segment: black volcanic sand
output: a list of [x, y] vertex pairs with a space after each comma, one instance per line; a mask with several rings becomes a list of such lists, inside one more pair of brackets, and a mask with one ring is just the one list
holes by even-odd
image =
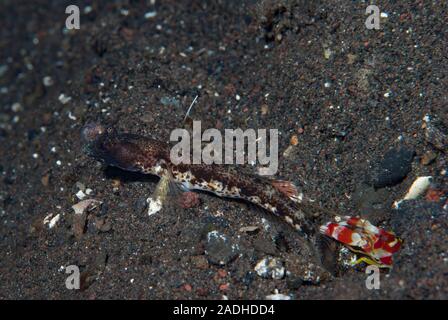
[[[424, 117], [427, 113], [446, 126], [448, 122], [447, 76], [448, 6], [445, 1], [392, 1], [379, 6], [388, 15], [381, 19], [381, 30], [369, 30], [364, 26], [366, 4], [349, 1], [209, 1], [159, 1], [135, 4], [131, 1], [97, 1], [89, 8], [81, 2], [81, 30], [65, 30], [65, 7], [77, 1], [6, 1], [0, 3], [1, 38], [0, 49], [0, 284], [0, 298], [89, 299], [93, 298], [180, 299], [262, 299], [277, 291], [296, 299], [447, 299], [448, 291], [446, 197], [432, 203], [423, 199], [406, 202], [397, 210], [392, 209], [393, 201], [402, 198], [416, 177], [432, 175], [434, 190], [447, 189], [447, 152], [425, 138]], [[290, 227], [247, 204], [200, 193], [201, 205], [186, 210], [172, 204], [149, 218], [144, 201], [155, 188], [157, 180], [102, 166], [83, 153], [80, 132], [85, 123], [94, 122], [168, 141], [171, 130], [180, 127], [187, 108], [196, 95], [200, 95], [190, 117], [202, 121], [202, 128], [278, 128], [280, 156], [278, 176], [295, 182], [305, 195], [321, 206], [348, 215], [360, 214], [376, 224], [392, 230], [404, 239], [403, 250], [396, 256], [393, 270], [382, 273], [380, 290], [366, 290], [364, 267], [342, 269], [336, 278], [322, 277], [319, 282], [307, 281], [304, 275], [312, 259], [304, 253], [302, 239]], [[288, 275], [278, 280], [261, 278], [253, 269], [258, 260], [272, 255], [284, 263]], [[84, 186], [93, 190], [89, 196], [104, 203], [86, 216], [75, 217], [71, 206], [80, 201], [75, 195]], [[67, 290], [65, 266], [80, 266], [82, 290]], [[208, 249], [210, 230], [226, 237], [223, 247]], [[52, 229], [42, 223], [49, 214], [60, 214], [60, 219]], [[288, 148], [292, 135], [297, 135], [298, 145]], [[258, 226], [254, 232], [239, 231], [247, 226]], [[226, 265], [215, 265], [223, 255]], [[255, 172], [255, 167], [248, 166], [240, 169]], [[155, 12], [155, 16], [145, 18], [146, 12]], [[383, 173], [391, 167], [393, 176]]]

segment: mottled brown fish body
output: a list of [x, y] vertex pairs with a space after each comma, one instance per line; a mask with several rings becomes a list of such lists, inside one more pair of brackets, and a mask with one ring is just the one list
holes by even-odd
[[182, 185], [185, 189], [194, 190], [202, 190], [214, 193], [219, 196], [246, 200], [267, 210], [275, 215], [283, 217], [285, 221], [296, 229], [308, 236], [312, 235], [316, 232], [309, 220], [309, 213], [301, 209], [301, 204], [290, 199], [276, 187], [272, 180], [258, 176], [243, 174], [227, 167], [221, 165], [187, 164], [173, 165], [170, 160], [170, 149], [168, 144], [146, 137], [133, 134], [117, 134], [112, 129], [102, 130], [94, 127], [89, 129], [95, 133], [88, 136], [86, 150], [89, 155], [109, 165], [118, 167], [125, 170], [134, 171], [161, 176], [167, 170], [171, 173], [174, 181]]

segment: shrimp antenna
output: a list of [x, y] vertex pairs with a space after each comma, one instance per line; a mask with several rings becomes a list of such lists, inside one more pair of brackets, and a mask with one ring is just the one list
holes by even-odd
[[196, 96], [189, 107], [186, 114], [184, 118], [184, 123], [185, 121], [189, 115], [192, 108], [196, 101], [198, 97], [198, 95], [196, 95]]

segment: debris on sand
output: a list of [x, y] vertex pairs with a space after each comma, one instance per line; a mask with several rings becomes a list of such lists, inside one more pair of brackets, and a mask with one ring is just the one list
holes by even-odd
[[80, 215], [86, 212], [88, 212], [100, 206], [102, 203], [101, 201], [93, 199], [86, 199], [72, 206], [73, 211], [74, 209], [75, 214]]
[[49, 87], [53, 85], [54, 84], [54, 80], [49, 76], [45, 76], [42, 80], [43, 84], [45, 87]]
[[260, 276], [264, 278], [270, 278], [279, 280], [283, 278], [285, 275], [285, 268], [283, 264], [283, 262], [276, 258], [272, 257], [266, 257], [257, 262], [257, 263], [254, 269], [257, 273]]
[[144, 16], [145, 19], [150, 19], [156, 17], [157, 13], [156, 11], [149, 11], [151, 12], [146, 12]]
[[278, 289], [275, 289], [274, 294], [268, 295], [265, 298], [268, 300], [291, 300], [291, 297], [292, 296], [279, 293]]
[[239, 230], [240, 232], [245, 233], [254, 233], [259, 230], [259, 227], [257, 226], [247, 226], [245, 227], [241, 227]]
[[228, 238], [228, 237], [218, 231], [215, 230], [208, 233], [205, 246], [205, 252], [207, 256], [210, 263], [217, 265], [225, 265], [231, 262], [237, 257], [239, 253], [239, 249], [238, 245], [232, 243]]
[[74, 210], [75, 214], [72, 218], [72, 229], [73, 233], [78, 241], [86, 231], [87, 219], [88, 213], [92, 210], [102, 205], [101, 201], [94, 199], [86, 199], [72, 206], [73, 211]]
[[432, 144], [436, 148], [442, 151], [446, 151], [448, 148], [448, 131], [440, 122], [436, 120], [431, 115], [426, 115], [423, 119], [424, 123], [423, 127], [425, 130], [425, 137], [428, 143]]
[[60, 219], [60, 214], [55, 215], [53, 214], [49, 214], [44, 218], [43, 223], [44, 225], [48, 224], [48, 228], [51, 229], [53, 228]]
[[71, 101], [72, 98], [71, 97], [66, 95], [63, 93], [61, 93], [58, 98], [58, 99], [62, 104], [66, 104]]
[[399, 206], [403, 201], [416, 199], [420, 196], [424, 194], [431, 184], [432, 178], [431, 176], [426, 176], [422, 177], [418, 177], [413, 183], [404, 197], [404, 198], [394, 203], [394, 208], [398, 208]]
[[160, 198], [154, 199], [151, 197], [150, 196], [147, 200], [148, 206], [148, 215], [150, 216], [158, 212], [162, 209], [162, 202]]
[[421, 160], [421, 164], [425, 165], [425, 166], [429, 165], [434, 162], [435, 159], [436, 161], [437, 155], [435, 152], [429, 151], [422, 156]]
[[87, 187], [82, 183], [80, 182], [76, 182], [75, 186], [79, 189], [77, 193], [76, 192], [76, 196], [79, 200], [83, 200], [86, 197], [92, 194], [93, 190], [89, 188], [85, 188]]

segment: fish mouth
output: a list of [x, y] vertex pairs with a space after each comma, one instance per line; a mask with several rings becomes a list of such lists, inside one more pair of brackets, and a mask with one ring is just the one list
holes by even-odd
[[83, 143], [82, 149], [83, 153], [92, 158], [106, 164], [110, 165], [114, 165], [113, 157], [109, 153], [107, 148], [105, 148], [105, 142], [112, 131], [111, 129], [106, 129], [103, 125], [96, 123], [87, 123], [81, 130], [81, 139]]

